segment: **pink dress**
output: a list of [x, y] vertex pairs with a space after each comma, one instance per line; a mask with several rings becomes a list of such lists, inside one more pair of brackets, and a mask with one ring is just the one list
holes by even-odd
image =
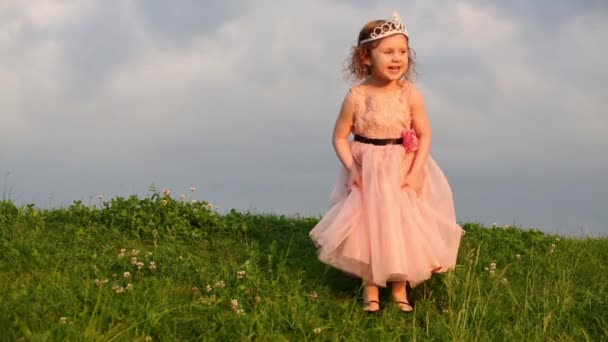
[[[448, 181], [429, 153], [425, 167], [425, 180], [420, 196], [410, 187], [401, 188], [401, 184], [414, 159], [414, 152], [407, 152], [403, 145], [387, 145], [381, 146], [351, 141], [350, 147], [362, 179], [362, 187], [355, 187], [349, 192], [347, 188], [348, 172], [344, 167], [340, 171], [336, 185], [331, 195], [331, 207], [309, 234], [318, 249], [319, 259], [325, 263], [383, 287], [390, 281], [409, 281], [412, 287], [430, 278], [433, 273], [446, 271], [454, 268], [463, 229], [456, 223], [455, 212], [451, 190]], [[353, 87], [348, 94], [355, 102], [355, 118], [353, 133], [369, 138], [399, 138], [404, 129], [411, 128], [411, 118], [407, 99], [409, 87], [405, 87], [390, 93], [372, 96], [365, 94], [361, 87]]]

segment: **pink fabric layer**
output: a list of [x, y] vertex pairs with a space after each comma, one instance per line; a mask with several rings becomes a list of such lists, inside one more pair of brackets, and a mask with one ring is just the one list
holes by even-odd
[[362, 179], [362, 186], [347, 190], [348, 173], [343, 167], [339, 174], [336, 187], [331, 195], [331, 208], [310, 232], [310, 236], [317, 246], [320, 261], [383, 287], [390, 281], [409, 281], [413, 287], [430, 278], [433, 273], [449, 271], [455, 267], [462, 231], [456, 220], [451, 189], [445, 176], [432, 157], [428, 156], [425, 168], [425, 182], [420, 196], [410, 187], [401, 188], [401, 184], [413, 161], [414, 154], [405, 152], [403, 145], [378, 146], [351, 141], [351, 150], [359, 168]]

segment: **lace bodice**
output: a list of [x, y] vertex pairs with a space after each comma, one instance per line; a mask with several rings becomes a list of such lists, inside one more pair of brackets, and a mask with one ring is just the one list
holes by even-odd
[[407, 99], [407, 85], [402, 88], [382, 94], [367, 94], [363, 87], [359, 86], [351, 88], [348, 96], [352, 96], [355, 104], [354, 121], [352, 130], [356, 134], [371, 138], [381, 139], [386, 138], [400, 138], [403, 130], [411, 128], [411, 117], [410, 108]]

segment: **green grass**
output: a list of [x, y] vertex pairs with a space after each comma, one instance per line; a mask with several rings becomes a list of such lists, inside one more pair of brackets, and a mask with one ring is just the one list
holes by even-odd
[[[180, 201], [154, 192], [150, 198], [115, 198], [92, 206], [76, 202], [68, 208], [42, 210], [30, 205], [18, 207], [8, 200], [0, 201], [0, 340], [55, 340], [128, 341], [209, 340], [256, 340], [279, 341], [334, 340], [357, 341], [386, 340], [487, 341], [608, 341], [608, 240], [604, 238], [577, 239], [551, 235], [519, 227], [502, 228], [463, 223], [465, 231], [455, 271], [435, 276], [412, 291], [417, 307], [413, 314], [405, 315], [397, 311], [385, 289], [382, 293], [384, 311], [381, 316], [365, 315], [361, 309], [359, 281], [321, 264], [307, 233], [319, 219], [233, 212], [221, 215], [203, 202]], [[151, 260], [157, 268], [150, 270]]]

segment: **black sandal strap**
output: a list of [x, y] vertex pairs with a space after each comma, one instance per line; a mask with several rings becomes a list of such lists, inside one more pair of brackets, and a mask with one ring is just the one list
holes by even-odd
[[[381, 310], [380, 304], [378, 300], [372, 300], [364, 302], [364, 312], [366, 312], [370, 314], [380, 314]], [[371, 310], [371, 305], [372, 303], [376, 303], [378, 306], [378, 308], [374, 310]]]
[[410, 308], [411, 308], [411, 310], [407, 310], [406, 308], [399, 307], [399, 311], [400, 310], [404, 312], [405, 312], [409, 313], [414, 311], [414, 306], [408, 302], [402, 301], [396, 301], [396, 304], [399, 306], [399, 304], [405, 305]]

